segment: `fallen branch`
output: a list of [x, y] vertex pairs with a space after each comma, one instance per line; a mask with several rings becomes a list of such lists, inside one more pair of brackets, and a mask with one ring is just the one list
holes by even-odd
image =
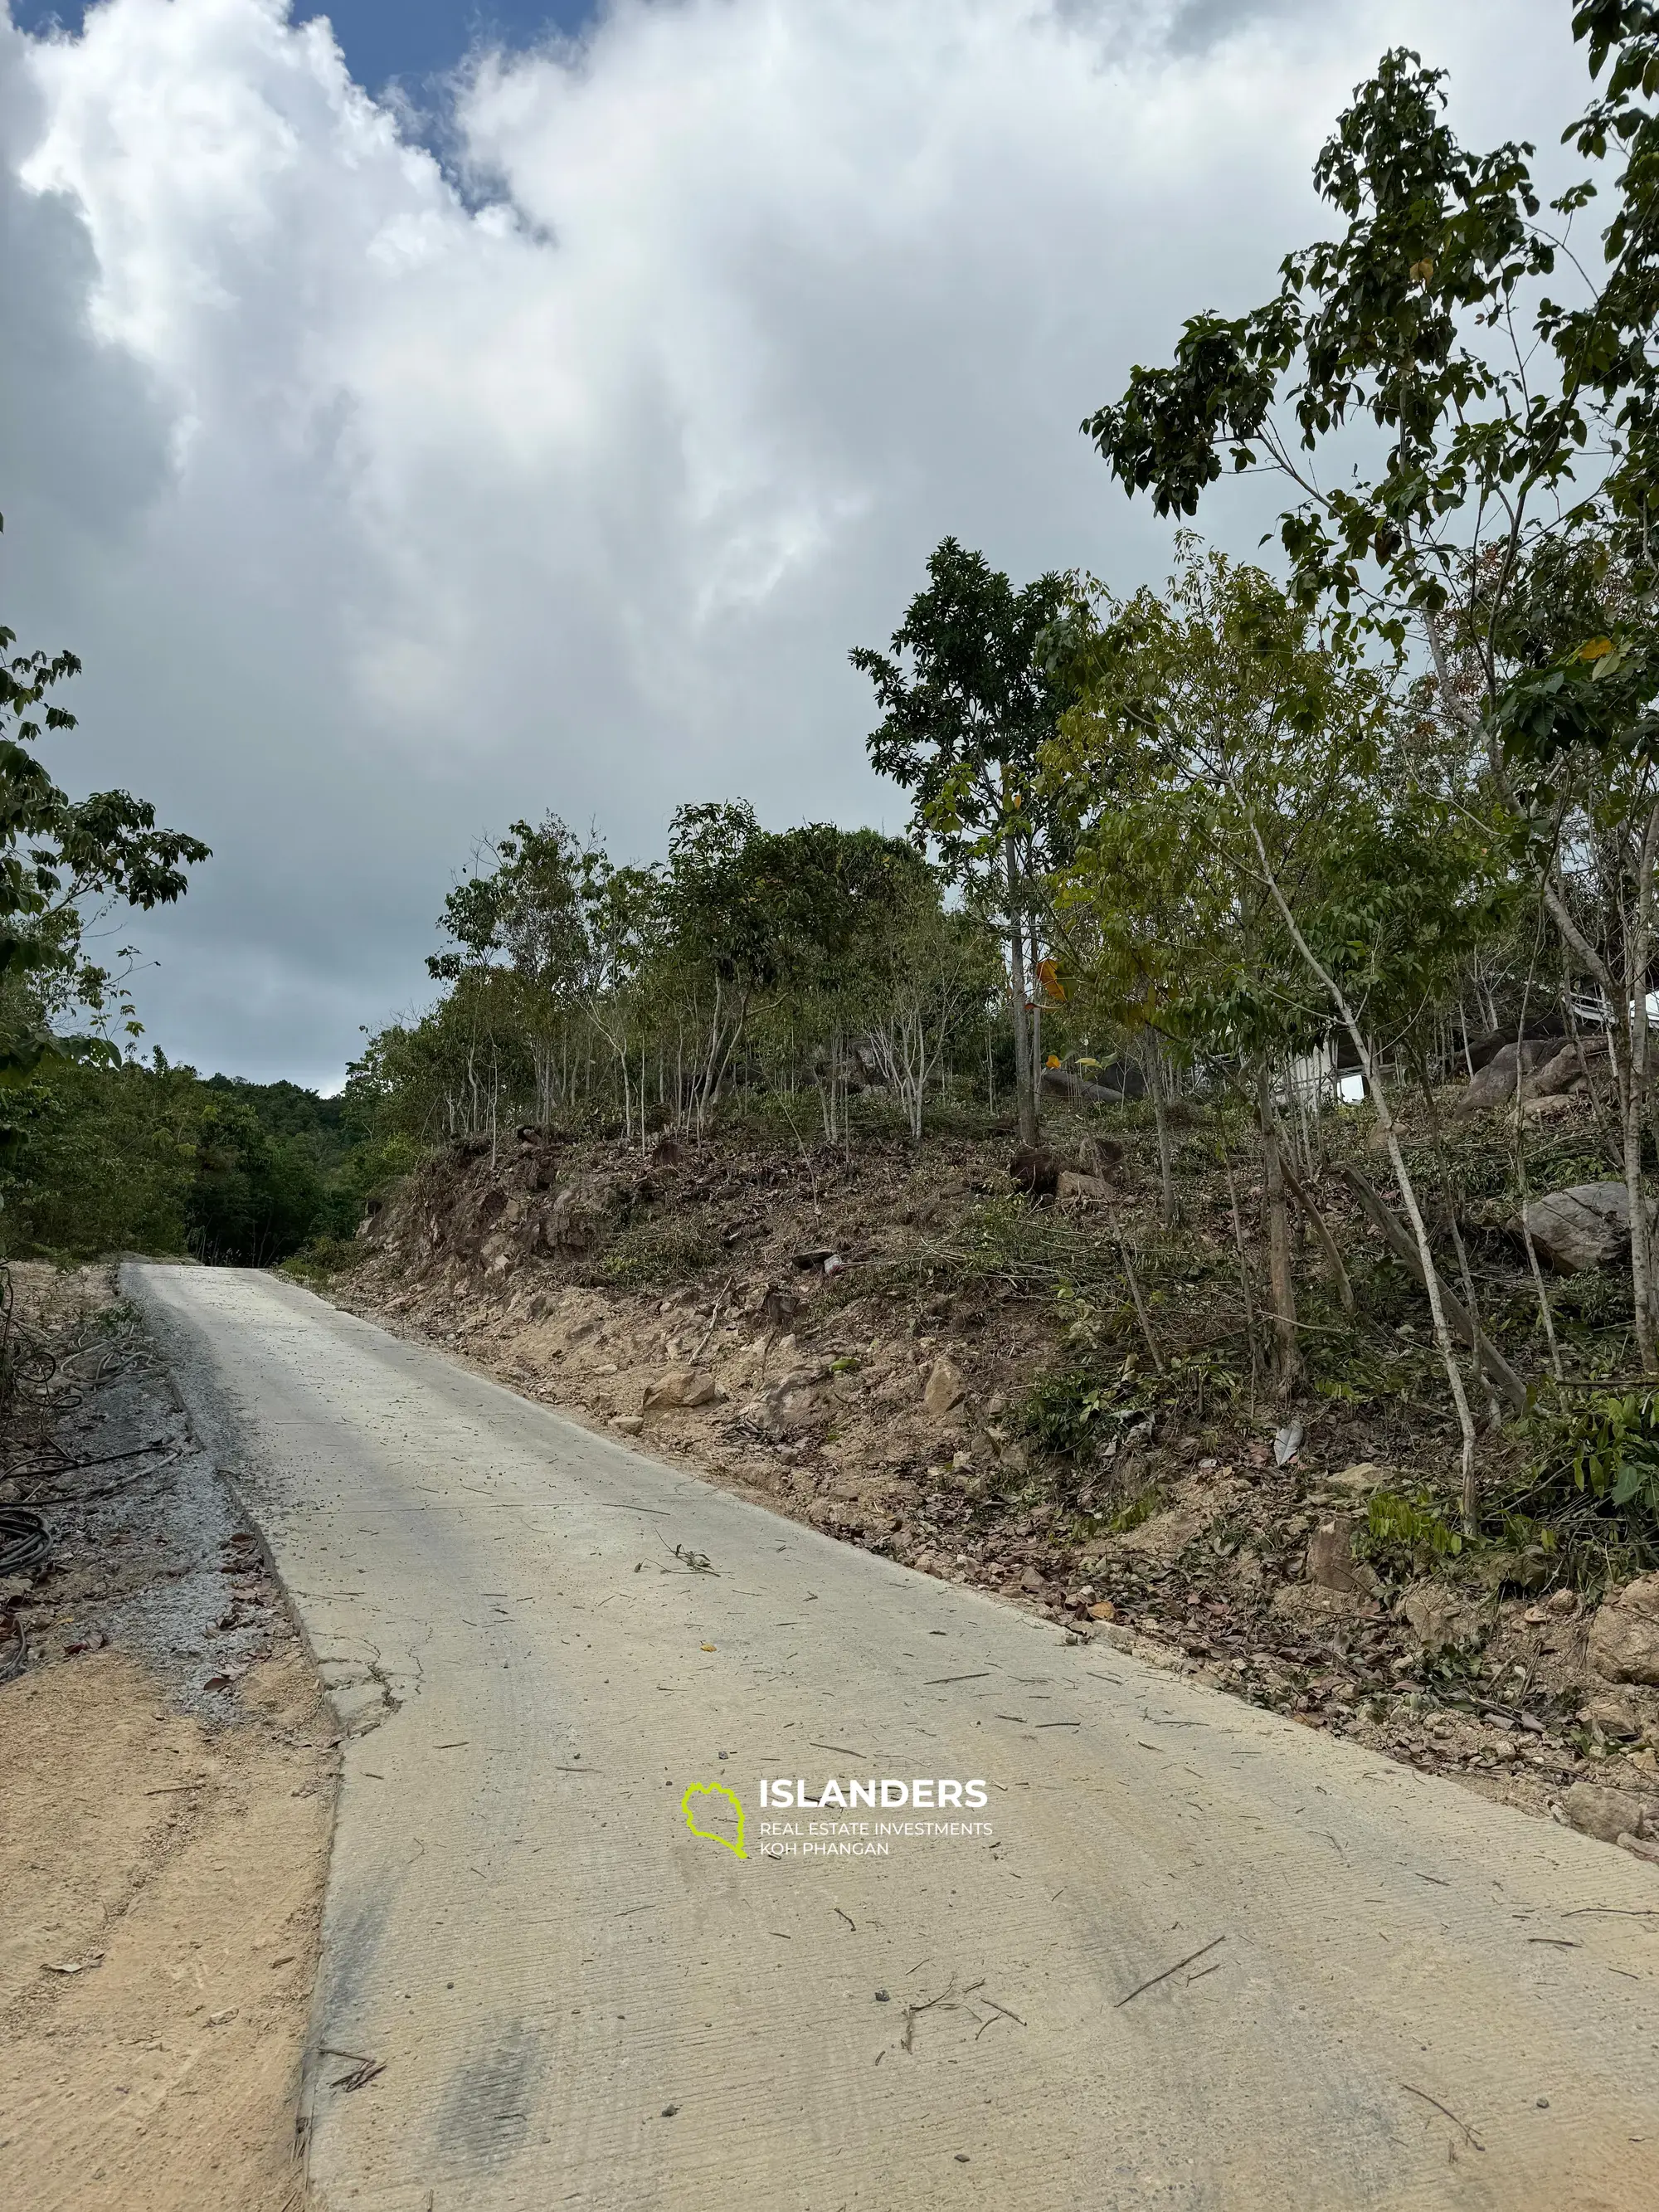
[[1158, 1973], [1144, 1981], [1125, 1996], [1116, 2002], [1113, 2008], [1121, 2008], [1139, 1995], [1166, 1980], [1227, 1940], [1224, 1934], [1185, 1956]]
[[1356, 1309], [1352, 1285], [1335, 1240], [1318, 1206], [1291, 1169], [1289, 1164], [1281, 1156], [1280, 1172], [1285, 1188], [1303, 1212], [1318, 1243], [1344, 1312], [1352, 1315]]
[[1401, 2089], [1427, 2102], [1458, 2127], [1473, 2147], [1479, 2151], [1484, 2152], [1485, 2147], [1468, 2125], [1436, 2098], [1428, 2093], [1402, 2081], [1398, 2085]]

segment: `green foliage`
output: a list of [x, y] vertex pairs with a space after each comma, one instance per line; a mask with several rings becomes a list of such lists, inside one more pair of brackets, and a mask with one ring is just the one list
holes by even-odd
[[3, 1096], [4, 1142], [0, 1150], [0, 1232], [8, 1257], [41, 1253], [82, 1259], [108, 1252], [181, 1253], [186, 1249], [187, 1212], [195, 1168], [196, 1082], [191, 1071], [124, 1063], [112, 1067], [52, 1060], [43, 1061], [29, 1082]]
[[1628, 1273], [1599, 1268], [1585, 1270], [1553, 1286], [1551, 1294], [1556, 1322], [1577, 1322], [1588, 1330], [1617, 1329], [1622, 1334], [1629, 1326], [1633, 1312], [1632, 1285]]
[[929, 558], [927, 586], [914, 599], [887, 653], [860, 647], [848, 657], [872, 681], [884, 720], [867, 741], [872, 765], [913, 793], [917, 836], [936, 841], [950, 873], [966, 878], [988, 860], [1011, 830], [1027, 842], [1038, 832], [1031, 799], [1040, 748], [1052, 738], [1067, 689], [1042, 646], [1072, 601], [1070, 580], [1051, 573], [1018, 590], [979, 553], [947, 537]]
[[45, 1060], [29, 1082], [4, 1095], [0, 1181], [0, 1235], [10, 1257], [43, 1252], [78, 1258], [124, 1250], [162, 1254], [189, 1251], [209, 1261], [266, 1267], [317, 1238], [349, 1239], [375, 1198], [419, 1156], [405, 1136], [362, 1137], [345, 1099], [324, 1099], [289, 1082], [262, 1085], [172, 1066], [158, 1053], [150, 1064]]
[[[118, 904], [146, 910], [176, 902], [185, 891], [188, 866], [209, 857], [209, 848], [184, 833], [157, 828], [153, 805], [121, 790], [98, 792], [75, 801], [56, 783], [34, 750], [45, 737], [68, 736], [76, 719], [52, 696], [81, 669], [72, 653], [16, 652], [15, 631], [0, 623], [0, 1084], [24, 1081], [46, 1056], [114, 1060], [119, 1054], [101, 1031], [118, 1015], [130, 1036], [137, 1034], [136, 1018], [118, 978], [83, 953], [87, 921]], [[80, 1010], [93, 1021], [96, 1035], [58, 1035], [64, 1018]]]
[[313, 1237], [281, 1262], [279, 1272], [294, 1276], [298, 1279], [324, 1286], [359, 1263], [363, 1256], [362, 1248], [350, 1238], [326, 1235]]
[[1659, 1536], [1659, 1390], [1623, 1394], [1595, 1393], [1540, 1402], [1528, 1423], [1540, 1480], [1547, 1492], [1573, 1492], [1644, 1526], [1647, 1536]]
[[[1407, 49], [1394, 49], [1358, 92], [1315, 163], [1315, 189], [1342, 220], [1335, 236], [1285, 258], [1278, 296], [1236, 319], [1206, 313], [1188, 320], [1170, 369], [1135, 368], [1121, 400], [1100, 410], [1083, 426], [1127, 489], [1150, 491], [1158, 512], [1189, 514], [1224, 466], [1280, 470], [1297, 500], [1279, 526], [1297, 600], [1358, 609], [1395, 645], [1403, 645], [1407, 614], [1437, 613], [1453, 598], [1459, 564], [1452, 530], [1486, 509], [1518, 544], [1530, 497], [1559, 484], [1588, 434], [1577, 392], [1547, 387], [1518, 354], [1511, 368], [1483, 333], [1516, 312], [1523, 287], [1550, 274], [1556, 259], [1520, 146], [1508, 143], [1480, 155], [1462, 149], [1443, 121], [1443, 77]], [[1316, 452], [1358, 422], [1382, 432], [1381, 468], [1307, 466], [1295, 451]]]
[[707, 1225], [672, 1218], [653, 1219], [648, 1217], [631, 1222], [618, 1233], [599, 1259], [595, 1272], [599, 1281], [622, 1289], [666, 1291], [715, 1265], [723, 1255], [720, 1243]]
[[1446, 1522], [1432, 1493], [1421, 1489], [1407, 1494], [1382, 1489], [1372, 1493], [1368, 1504], [1365, 1536], [1361, 1546], [1369, 1559], [1419, 1571], [1424, 1565], [1457, 1558], [1464, 1549], [1465, 1538]]
[[1146, 1418], [1152, 1409], [1149, 1399], [1137, 1382], [1104, 1375], [1091, 1367], [1073, 1367], [1042, 1376], [1034, 1382], [1015, 1414], [1018, 1427], [1046, 1452], [1075, 1462], [1094, 1456], [1104, 1443]]

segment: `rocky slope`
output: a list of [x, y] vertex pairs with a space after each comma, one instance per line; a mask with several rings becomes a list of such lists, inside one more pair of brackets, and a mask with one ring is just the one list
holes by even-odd
[[[1150, 1134], [1101, 1150], [1085, 1138], [1012, 1181], [1007, 1137], [965, 1135], [811, 1150], [748, 1132], [696, 1148], [667, 1139], [648, 1152], [528, 1131], [434, 1157], [366, 1227], [355, 1264], [329, 1281], [331, 1296], [403, 1333], [447, 1346], [518, 1389], [921, 1571], [996, 1590], [1083, 1635], [1117, 1640], [1228, 1690], [1659, 1858], [1659, 1577], [1591, 1605], [1534, 1563], [1488, 1551], [1446, 1571], [1413, 1572], [1367, 1541], [1369, 1502], [1446, 1467], [1446, 1422], [1407, 1382], [1363, 1401], [1316, 1396], [1293, 1421], [1225, 1375], [1205, 1317], [1237, 1298], [1221, 1196], [1190, 1197], [1182, 1262], [1149, 1277], [1144, 1304], [1171, 1372], [1156, 1383], [1121, 1270], [1120, 1242], [1155, 1241], [1156, 1175]], [[1075, 1368], [1079, 1340], [1113, 1375], [1085, 1451], [1055, 1452], [1043, 1381]], [[1363, 1216], [1335, 1221], [1356, 1271], [1365, 1255]], [[1334, 1186], [1320, 1195], [1333, 1220], [1344, 1202]]]

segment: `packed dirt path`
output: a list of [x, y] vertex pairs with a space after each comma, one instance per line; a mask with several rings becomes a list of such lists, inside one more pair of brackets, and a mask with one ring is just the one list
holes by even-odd
[[[857, 1550], [644, 1457], [268, 1276], [146, 1266], [126, 1280], [171, 1346], [190, 1408], [263, 1529], [349, 1725], [308, 2080], [310, 2188], [324, 2212], [518, 2212], [764, 2203], [787, 2212], [974, 2206], [1158, 2208], [1637, 2208], [1659, 2203], [1659, 1877], [1650, 1865], [1143, 1666], [1124, 1653]], [[762, 1778], [985, 1779], [984, 1813], [763, 1812]], [[763, 1823], [875, 1822], [991, 1823], [993, 1834], [890, 1837], [889, 1855], [766, 1856]], [[683, 1793], [718, 1782], [742, 1798], [748, 1857], [688, 1831]], [[725, 1799], [702, 1797], [700, 1826], [733, 1838]]]

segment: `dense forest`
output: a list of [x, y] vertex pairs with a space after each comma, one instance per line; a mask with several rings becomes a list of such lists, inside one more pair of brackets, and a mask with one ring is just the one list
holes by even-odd
[[[822, 823], [769, 829], [739, 800], [683, 805], [659, 864], [621, 863], [551, 813], [515, 824], [443, 904], [430, 1010], [373, 1036], [338, 1100], [197, 1076], [66, 1030], [71, 1003], [107, 1018], [119, 981], [76, 967], [72, 916], [98, 900], [175, 897], [193, 850], [128, 799], [89, 826], [41, 797], [58, 860], [15, 862], [6, 987], [19, 1012], [4, 1119], [9, 1249], [73, 1253], [126, 1243], [263, 1264], [309, 1243], [325, 1262], [400, 1172], [447, 1143], [498, 1150], [522, 1127], [695, 1141], [759, 1114], [809, 1151], [1005, 1116], [1041, 1196], [1045, 1115], [1124, 1112], [1153, 1133], [1164, 1231], [1181, 1229], [1181, 1154], [1197, 1121], [1231, 1192], [1239, 1360], [1286, 1405], [1310, 1389], [1314, 1357], [1310, 1275], [1353, 1309], [1340, 1243], [1309, 1187], [1334, 1156], [1365, 1155], [1369, 1204], [1426, 1301], [1434, 1381], [1454, 1419], [1463, 1528], [1479, 1524], [1481, 1439], [1547, 1391], [1593, 1382], [1560, 1462], [1621, 1508], [1659, 1509], [1659, 1308], [1653, 1235], [1659, 841], [1659, 574], [1650, 533], [1659, 469], [1659, 31], [1647, 9], [1591, 0], [1573, 18], [1590, 65], [1583, 113], [1561, 118], [1585, 177], [1544, 204], [1526, 145], [1468, 150], [1450, 132], [1442, 76], [1402, 49], [1358, 88], [1316, 164], [1329, 235], [1285, 257], [1272, 296], [1243, 314], [1194, 314], [1164, 367], [1141, 368], [1083, 427], [1113, 482], [1179, 524], [1171, 576], [1121, 593], [1073, 569], [1019, 584], [947, 537], [887, 644], [852, 652], [872, 689], [868, 756], [912, 800], [907, 839]], [[1528, 1226], [1531, 1198], [1565, 1187], [1596, 1190], [1623, 1255], [1595, 1333], [1577, 1334]], [[1273, 568], [1224, 558], [1188, 526], [1226, 471], [1276, 480], [1285, 498]], [[1494, 1208], [1517, 1221], [1527, 1310], [1497, 1309], [1481, 1244]], [[70, 665], [14, 660], [10, 712], [26, 721]], [[1550, 1133], [1551, 1100], [1574, 1091], [1584, 1108], [1570, 1161]], [[1462, 1142], [1472, 1100], [1499, 1110], [1501, 1136]], [[5, 755], [13, 783], [37, 772], [33, 723]], [[14, 807], [14, 854], [37, 834]]]

